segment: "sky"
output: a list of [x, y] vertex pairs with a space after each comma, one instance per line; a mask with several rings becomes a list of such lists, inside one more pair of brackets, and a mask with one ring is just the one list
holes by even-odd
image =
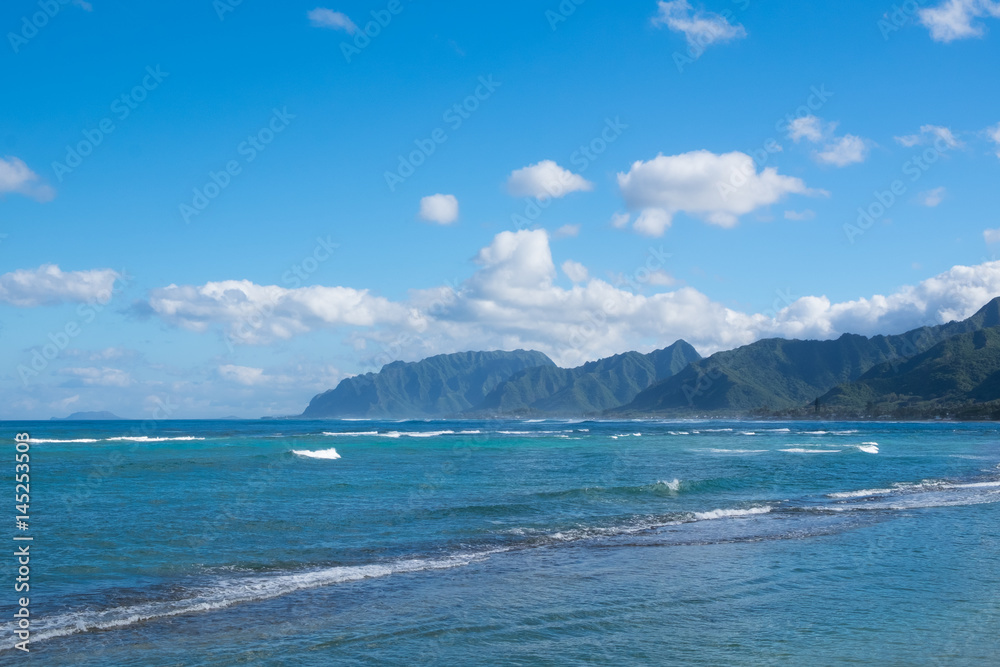
[[0, 419], [46, 419], [78, 411], [109, 410], [124, 417], [217, 418], [299, 414], [313, 395], [389, 362], [473, 349], [537, 349], [565, 367], [628, 350], [651, 351], [684, 338], [705, 355], [772, 336], [829, 339], [845, 333], [886, 334], [967, 317], [1000, 292], [1000, 85], [1000, 0], [798, 2], [537, 0], [486, 4], [384, 0], [330, 4], [220, 0], [161, 2], [12, 0], [0, 7], [3, 108], [0, 143]]

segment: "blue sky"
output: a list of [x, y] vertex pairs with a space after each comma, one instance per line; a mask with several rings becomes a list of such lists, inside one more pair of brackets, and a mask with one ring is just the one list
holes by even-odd
[[651, 350], [683, 337], [705, 354], [771, 336], [827, 338], [846, 332], [889, 333], [966, 316], [1000, 291], [997, 179], [1000, 173], [999, 3], [982, 0], [810, 3], [728, 0], [614, 3], [577, 0], [502, 3], [343, 2], [329, 5], [199, 0], [173, 3], [6, 2], [0, 12], [5, 97], [0, 156], [0, 418], [41, 418], [101, 408], [138, 418], [165, 402], [177, 418], [298, 413], [314, 393], [389, 361], [473, 348], [538, 348], [565, 366], [629, 349]]

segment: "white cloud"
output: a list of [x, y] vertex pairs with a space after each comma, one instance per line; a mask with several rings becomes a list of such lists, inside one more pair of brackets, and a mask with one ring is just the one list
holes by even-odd
[[789, 137], [796, 142], [803, 138], [815, 143], [821, 141], [827, 132], [823, 125], [822, 121], [816, 116], [810, 115], [794, 119], [789, 125]]
[[419, 215], [422, 219], [444, 225], [450, 224], [456, 221], [459, 216], [459, 204], [457, 199], [454, 195], [436, 194], [421, 198]]
[[677, 281], [673, 276], [662, 270], [651, 271], [648, 278], [645, 282], [650, 285], [655, 286], [673, 286]]
[[931, 125], [924, 125], [920, 127], [920, 134], [899, 136], [894, 139], [900, 144], [906, 147], [931, 144], [939, 141], [944, 144], [945, 148], [950, 149], [960, 148], [964, 146], [964, 143], [957, 139], [952, 131], [947, 127]]
[[581, 225], [577, 224], [568, 224], [562, 226], [555, 231], [552, 238], [569, 238], [578, 236], [580, 231]]
[[[921, 326], [967, 317], [1000, 292], [1000, 261], [970, 267], [958, 266], [916, 285], [904, 287], [892, 293], [833, 304], [826, 296], [804, 296], [773, 315], [745, 313], [726, 307], [691, 286], [644, 296], [581, 273], [584, 268], [571, 261], [562, 263], [562, 270], [576, 283], [570, 288], [559, 287], [548, 236], [544, 230], [502, 232], [476, 256], [480, 268], [460, 286], [414, 290], [405, 302], [360, 303], [349, 309], [332, 303], [346, 300], [338, 290], [346, 290], [356, 299], [372, 301], [365, 293], [330, 287], [287, 290], [231, 281], [208, 288], [166, 288], [173, 300], [170, 309], [154, 301], [151, 305], [169, 323], [183, 325], [188, 319], [201, 331], [214, 321], [231, 329], [244, 320], [246, 311], [231, 304], [268, 302], [258, 291], [273, 291], [277, 301], [273, 314], [261, 317], [255, 330], [258, 342], [279, 337], [275, 321], [287, 335], [329, 327], [348, 327], [368, 345], [393, 349], [393, 358], [415, 359], [439, 353], [473, 349], [538, 349], [562, 365], [572, 365], [632, 349], [647, 351], [684, 338], [705, 354], [770, 337], [830, 339], [847, 332], [869, 335], [902, 332]], [[233, 379], [254, 382], [270, 376], [238, 368], [218, 371]], [[673, 280], [658, 268], [645, 285], [665, 287]], [[339, 313], [335, 316], [317, 314], [321, 304]]]
[[864, 162], [868, 154], [868, 147], [865, 141], [860, 137], [848, 134], [827, 145], [824, 150], [815, 154], [816, 159], [822, 163], [842, 167], [852, 164]]
[[12, 156], [0, 157], [0, 195], [8, 193], [17, 193], [42, 202], [51, 201], [55, 196], [55, 190], [50, 186], [41, 182], [40, 177], [34, 172], [19, 158]]
[[668, 228], [675, 213], [684, 212], [710, 223], [728, 228], [737, 225], [740, 216], [781, 200], [786, 194], [819, 194], [808, 188], [801, 179], [781, 175], [772, 166], [758, 172], [753, 158], [739, 151], [718, 155], [702, 150], [673, 156], [659, 155], [651, 161], [636, 161], [627, 173], [618, 173], [618, 183], [628, 207], [642, 211], [633, 228], [646, 235], [659, 236]]
[[1000, 228], [995, 229], [986, 229], [983, 233], [984, 241], [989, 244], [1000, 243]]
[[842, 167], [852, 164], [863, 162], [867, 157], [869, 149], [868, 142], [864, 139], [855, 135], [848, 134], [838, 138], [835, 134], [838, 123], [834, 122], [827, 123], [815, 116], [811, 115], [794, 119], [789, 125], [788, 130], [789, 137], [797, 142], [804, 138], [813, 143], [825, 142], [823, 150], [814, 152], [813, 156], [820, 163]]
[[672, 224], [672, 215], [668, 211], [658, 208], [648, 208], [642, 210], [637, 217], [633, 228], [641, 235], [652, 237], [661, 237]]
[[919, 203], [924, 206], [933, 208], [939, 205], [944, 199], [946, 192], [946, 187], [939, 187], [919, 194]]
[[509, 193], [514, 196], [542, 198], [560, 198], [576, 191], [589, 191], [593, 189], [593, 184], [581, 176], [561, 167], [555, 162], [551, 160], [544, 160], [536, 164], [513, 171], [509, 177], [507, 183]]
[[353, 35], [358, 31], [356, 24], [344, 13], [324, 8], [316, 8], [306, 13], [313, 27], [329, 28], [343, 31]]
[[264, 371], [260, 368], [249, 367], [230, 364], [218, 366], [218, 371], [220, 376], [225, 379], [246, 386], [252, 386], [261, 384], [264, 380]]
[[787, 210], [783, 213], [786, 220], [799, 221], [806, 221], [814, 219], [816, 215], [814, 211], [810, 209], [808, 209], [801, 211]]
[[919, 15], [921, 23], [929, 29], [933, 40], [946, 43], [956, 40], [983, 36], [985, 32], [984, 27], [977, 19], [988, 17], [1000, 18], [1000, 3], [992, 0], [945, 0], [937, 6], [920, 10]]
[[111, 298], [115, 281], [122, 276], [118, 272], [108, 269], [63, 272], [57, 265], [46, 264], [36, 269], [22, 269], [0, 275], [0, 302], [21, 307], [31, 307], [64, 303], [106, 303]]
[[583, 264], [570, 260], [566, 260], [561, 266], [564, 273], [573, 283], [582, 283], [587, 281], [589, 277], [589, 272]]
[[666, 25], [671, 31], [683, 33], [689, 45], [701, 49], [716, 42], [725, 42], [746, 37], [747, 33], [743, 25], [732, 25], [727, 18], [719, 14], [700, 10], [695, 12], [687, 0], [658, 1], [658, 14], [652, 19], [655, 26]]
[[625, 228], [628, 224], [631, 218], [630, 214], [626, 213], [614, 213], [610, 221], [612, 226], [617, 229]]
[[997, 144], [998, 149], [996, 154], [999, 159], [1000, 157], [1000, 123], [995, 126], [987, 129], [987, 134], [990, 139]]
[[73, 378], [78, 382], [86, 386], [125, 387], [129, 386], [132, 382], [130, 374], [122, 370], [108, 367], [71, 367], [59, 369], [59, 374]]
[[290, 289], [278, 286], [261, 286], [246, 280], [229, 280], [197, 286], [170, 286], [152, 290], [148, 303], [153, 312], [169, 324], [195, 331], [207, 331], [214, 325], [222, 326], [231, 342], [237, 344], [262, 344], [323, 328], [341, 326], [371, 327], [378, 325], [408, 325], [412, 315], [404, 306], [370, 295], [368, 291], [342, 287], [315, 286]]

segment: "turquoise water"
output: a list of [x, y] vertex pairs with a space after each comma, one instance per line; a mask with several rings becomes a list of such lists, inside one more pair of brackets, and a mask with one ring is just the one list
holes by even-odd
[[[31, 654], [13, 650], [12, 625], [3, 638], [2, 664], [85, 665], [389, 664], [966, 665], [997, 664], [1000, 648], [1000, 435], [997, 424], [772, 422], [396, 422], [173, 421], [169, 422], [8, 423], [9, 482], [13, 494], [14, 432], [31, 433]], [[2, 611], [9, 619], [15, 610], [15, 560], [8, 557]]]

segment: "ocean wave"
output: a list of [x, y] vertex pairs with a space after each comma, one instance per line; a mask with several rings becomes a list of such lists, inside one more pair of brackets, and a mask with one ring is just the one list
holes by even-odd
[[669, 491], [672, 493], [678, 493], [680, 490], [682, 482], [676, 478], [671, 481], [657, 480], [657, 486], [665, 487]]
[[748, 449], [730, 449], [708, 448], [710, 449], [696, 450], [694, 451], [707, 451], [711, 453], [724, 454], [742, 454], [765, 453], [769, 451], [765, 449], [750, 450]]
[[692, 513], [693, 518], [700, 521], [742, 517], [770, 513], [773, 509], [770, 505], [743, 509], [717, 509], [706, 512], [700, 512]]
[[[439, 559], [409, 559], [380, 564], [353, 566], [341, 566], [263, 577], [225, 579], [202, 590], [192, 591], [190, 596], [174, 600], [153, 601], [101, 610], [84, 610], [64, 613], [33, 621], [32, 642], [80, 633], [121, 628], [147, 621], [187, 614], [221, 609], [248, 602], [271, 599], [301, 590], [388, 576], [395, 574], [447, 569], [464, 566], [498, 551], [494, 550], [480, 553], [461, 554]], [[13, 649], [13, 643], [7, 643], [1, 648]]]
[[109, 441], [151, 442], [182, 441], [201, 441], [206, 439], [204, 437], [188, 436], [166, 437], [134, 436], [118, 436], [105, 439]]
[[341, 457], [334, 447], [329, 449], [312, 451], [308, 450], [292, 450], [292, 453], [300, 457], [333, 460], [342, 458]]
[[806, 454], [821, 453], [839, 453], [844, 450], [832, 450], [810, 449], [805, 448], [801, 447], [795, 447], [791, 448], [780, 449], [779, 451], [790, 453], [802, 453]]
[[322, 435], [334, 437], [339, 436], [349, 437], [368, 436], [375, 436], [379, 435], [379, 431], [367, 431], [363, 432], [323, 432]]
[[859, 445], [855, 445], [856, 448], [863, 452], [873, 454], [877, 454], [880, 452], [878, 443], [874, 442], [866, 442]]
[[31, 438], [27, 441], [34, 444], [51, 443], [95, 443], [99, 441], [98, 439], [87, 438], [69, 439], [53, 439]]

